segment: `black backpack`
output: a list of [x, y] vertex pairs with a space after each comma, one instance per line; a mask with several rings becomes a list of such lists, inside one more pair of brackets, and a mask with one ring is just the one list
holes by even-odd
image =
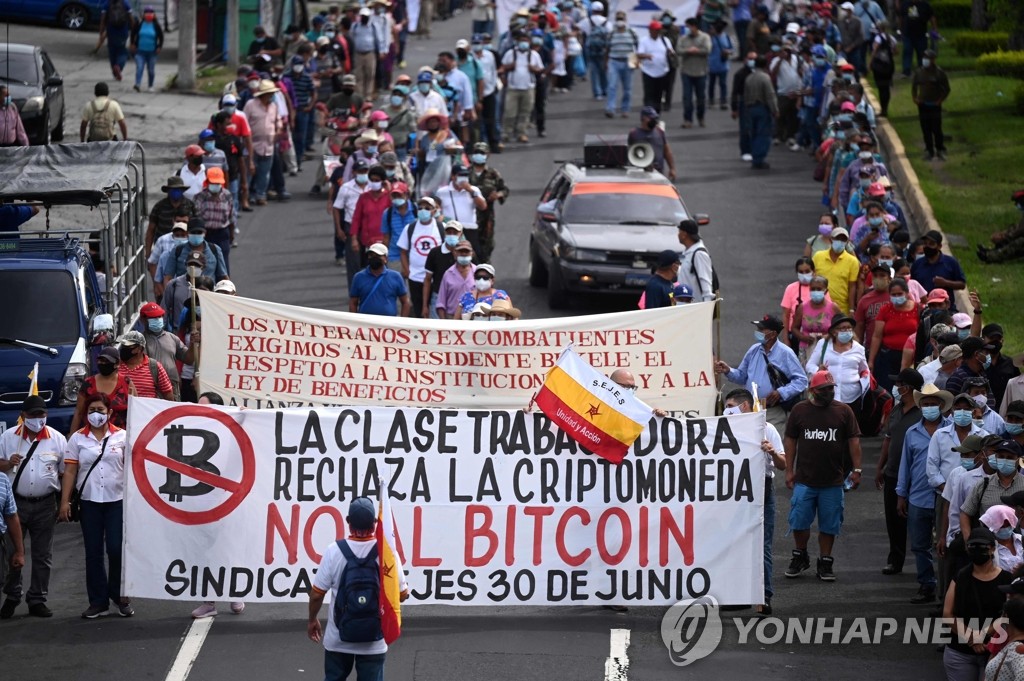
[[712, 268], [712, 292], [716, 293], [720, 291], [719, 278], [713, 262], [710, 257], [710, 255], [705, 247], [702, 246], [695, 250], [693, 255], [691, 257], [691, 274], [696, 278], [701, 295], [704, 293], [699, 276], [698, 278], [695, 265], [696, 253], [701, 251], [708, 253]]
[[120, 28], [128, 26], [130, 21], [130, 12], [125, 5], [124, 0], [113, 0], [110, 4], [107, 12], [106, 23], [107, 27]]
[[346, 565], [341, 574], [340, 583], [334, 605], [334, 621], [338, 629], [341, 640], [347, 642], [374, 642], [382, 639], [380, 598], [381, 584], [377, 547], [375, 543], [364, 558], [357, 558], [346, 540], [338, 540], [337, 544], [346, 560]]

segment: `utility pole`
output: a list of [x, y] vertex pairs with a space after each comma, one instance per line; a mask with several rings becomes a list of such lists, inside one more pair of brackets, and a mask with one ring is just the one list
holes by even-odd
[[234, 68], [239, 65], [240, 53], [240, 43], [239, 0], [227, 0], [226, 15], [227, 49], [227, 62], [230, 67]]
[[196, 87], [196, 0], [180, 0], [178, 8], [179, 26], [179, 39], [178, 70], [176, 80], [176, 86], [179, 91], [193, 91]]

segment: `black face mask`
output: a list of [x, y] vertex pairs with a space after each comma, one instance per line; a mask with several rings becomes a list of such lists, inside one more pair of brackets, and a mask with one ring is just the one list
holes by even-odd
[[828, 406], [833, 402], [835, 395], [835, 389], [831, 387], [827, 388], [821, 388], [813, 391], [815, 402], [822, 406]]
[[354, 92], [354, 88], [350, 87], [342, 87], [342, 92], [347, 95], [352, 95]]
[[119, 355], [122, 361], [127, 361], [131, 359], [135, 354], [135, 350], [134, 346], [123, 346], [119, 348]]
[[993, 346], [992, 354], [995, 355], [1001, 353], [1001, 350], [1004, 344], [1000, 341], [1001, 342], [992, 342], [989, 344]]
[[989, 547], [984, 545], [978, 546], [968, 546], [967, 549], [968, 556], [974, 565], [982, 566], [990, 561], [992, 557]]
[[384, 266], [384, 261], [379, 258], [369, 258], [368, 262], [370, 269], [375, 270], [381, 270]]
[[649, 120], [647, 123], [647, 128], [651, 130], [655, 129], [658, 125], [658, 121], [656, 120]]
[[368, 24], [369, 20], [369, 17], [363, 16], [365, 17], [361, 17], [360, 22], [361, 20], [361, 24], [365, 25]]
[[99, 373], [104, 376], [109, 376], [113, 374], [116, 370], [116, 366], [108, 362], [99, 362], [97, 365]]
[[458, 59], [466, 59], [468, 54], [466, 50], [462, 49], [457, 50]]
[[924, 247], [923, 251], [925, 256], [930, 259], [936, 256], [939, 252], [939, 248], [935, 247]]

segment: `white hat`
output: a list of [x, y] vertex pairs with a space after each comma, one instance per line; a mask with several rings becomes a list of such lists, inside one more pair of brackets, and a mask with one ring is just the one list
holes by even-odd
[[388, 246], [387, 246], [381, 242], [376, 242], [369, 247], [368, 250], [371, 253], [384, 257], [388, 257]]
[[477, 271], [482, 270], [490, 273], [492, 277], [496, 276], [494, 267], [489, 264], [485, 263], [483, 264], [477, 265], [476, 269]]
[[597, 1], [591, 3], [590, 8], [592, 12], [599, 12], [604, 10], [604, 6], [602, 2]]
[[468, 49], [470, 46], [469, 42], [465, 39], [459, 39], [455, 45], [456, 49]]
[[359, 10], [359, 16], [370, 16], [372, 15], [372, 11], [367, 7], [364, 7]]
[[491, 309], [491, 305], [485, 302], [478, 302], [470, 311], [462, 315], [463, 320], [471, 320], [474, 315], [480, 315], [485, 316], [489, 315]]
[[841, 10], [842, 9], [848, 11], [852, 13], [853, 12], [855, 8], [852, 2], [845, 2], [840, 5]]
[[799, 24], [795, 22], [791, 22], [786, 25], [785, 33], [796, 34], [800, 32], [801, 28]]
[[221, 293], [236, 294], [236, 286], [232, 281], [225, 279], [225, 280], [218, 281], [214, 287], [214, 293]]

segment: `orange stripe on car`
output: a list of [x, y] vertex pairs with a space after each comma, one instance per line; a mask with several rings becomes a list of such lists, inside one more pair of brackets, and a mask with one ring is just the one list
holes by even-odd
[[653, 184], [629, 183], [584, 182], [576, 184], [573, 188], [572, 195], [579, 195], [600, 193], [607, 194], [635, 194], [657, 196], [668, 198], [679, 198], [675, 188], [669, 185]]

